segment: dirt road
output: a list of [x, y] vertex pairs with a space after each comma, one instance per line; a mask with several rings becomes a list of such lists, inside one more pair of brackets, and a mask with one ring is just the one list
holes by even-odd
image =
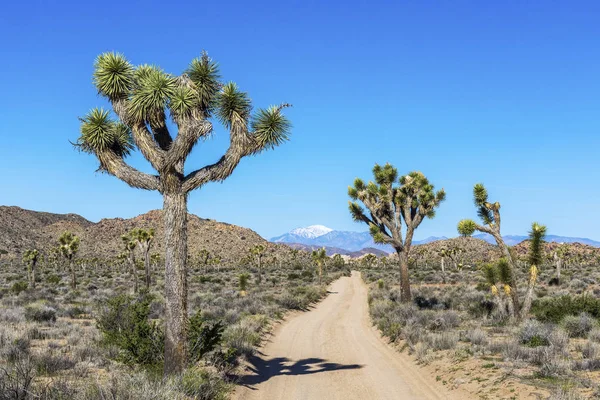
[[367, 288], [356, 271], [350, 277], [345, 277], [333, 283], [329, 289], [332, 293], [311, 311], [295, 315], [276, 328], [269, 340], [257, 355], [251, 359], [248, 374], [241, 378], [241, 384], [232, 398], [243, 400], [255, 399], [268, 400], [359, 399], [392, 399], [399, 400], [468, 399], [464, 393], [449, 392], [432, 377], [425, 374], [405, 355], [398, 352], [387, 344], [371, 325], [368, 314]]

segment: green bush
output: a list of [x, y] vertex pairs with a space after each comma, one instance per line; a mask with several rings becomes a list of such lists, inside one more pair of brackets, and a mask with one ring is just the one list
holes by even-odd
[[126, 295], [120, 295], [107, 300], [97, 319], [97, 325], [103, 336], [103, 344], [110, 346], [115, 346], [120, 350], [118, 360], [131, 365], [136, 364], [150, 366], [160, 363], [163, 357], [164, 345], [164, 334], [156, 323], [149, 321], [150, 305], [152, 298], [149, 294], [136, 299]]
[[535, 301], [532, 307], [532, 313], [539, 321], [559, 323], [567, 316], [578, 315], [584, 312], [597, 319], [600, 318], [600, 299], [585, 295], [576, 296], [565, 295], [557, 298], [547, 298]]
[[59, 284], [61, 280], [60, 276], [56, 275], [57, 274], [52, 274], [46, 278], [47, 283], [54, 285], [58, 285]]
[[216, 348], [221, 343], [223, 332], [225, 327], [221, 321], [210, 323], [203, 318], [200, 311], [199, 311], [189, 319], [189, 350], [190, 360], [194, 363], [200, 360], [205, 354], [210, 352]]
[[43, 307], [37, 306], [26, 306], [24, 312], [25, 317], [27, 321], [42, 322], [56, 322], [56, 310], [52, 308], [44, 306]]
[[16, 295], [17, 295], [26, 290], [27, 290], [28, 286], [28, 283], [23, 281], [17, 281], [16, 283], [15, 281], [11, 287], [11, 291]]

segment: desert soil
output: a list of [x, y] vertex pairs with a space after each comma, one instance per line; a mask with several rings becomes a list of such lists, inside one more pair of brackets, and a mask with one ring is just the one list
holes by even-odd
[[250, 358], [247, 373], [241, 377], [240, 385], [234, 394], [233, 399], [290, 399], [393, 399], [397, 400], [468, 399], [475, 397], [463, 391], [449, 390], [414, 363], [408, 355], [400, 353], [388, 344], [372, 326], [368, 312], [367, 289], [358, 272], [353, 272], [352, 276], [339, 279], [330, 286], [330, 295], [310, 311], [292, 315], [279, 325], [257, 354]]

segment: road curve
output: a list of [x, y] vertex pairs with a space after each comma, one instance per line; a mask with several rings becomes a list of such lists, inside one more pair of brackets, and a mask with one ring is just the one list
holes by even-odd
[[240, 377], [240, 384], [233, 396], [234, 399], [243, 400], [259, 399], [263, 400], [366, 399], [421, 400], [468, 399], [464, 394], [449, 392], [431, 377], [425, 374], [405, 355], [399, 353], [385, 342], [371, 325], [368, 313], [367, 289], [358, 272], [353, 272], [352, 276], [339, 279], [330, 286], [330, 295], [310, 311], [292, 316], [276, 328], [271, 337], [257, 355], [249, 360], [248, 373]]

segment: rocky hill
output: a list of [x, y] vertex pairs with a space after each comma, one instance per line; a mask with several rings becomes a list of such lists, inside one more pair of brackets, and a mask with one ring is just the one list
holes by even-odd
[[[79, 257], [108, 259], [115, 257], [122, 252], [122, 243], [120, 237], [134, 228], [155, 228], [157, 237], [152, 246], [152, 252], [164, 253], [163, 243], [164, 225], [161, 210], [154, 210], [130, 219], [117, 218], [105, 219], [95, 223], [75, 214], [55, 214], [25, 210], [18, 207], [10, 207], [0, 206], [0, 250], [8, 250], [8, 257], [20, 257], [21, 253], [27, 249], [34, 248], [47, 252], [57, 245], [57, 239], [66, 229], [78, 235], [81, 240]], [[189, 214], [188, 225], [189, 256], [195, 256], [202, 249], [207, 249], [212, 255], [220, 257], [225, 262], [237, 262], [248, 254], [248, 249], [257, 244], [264, 244], [267, 248], [266, 257], [288, 256], [292, 249], [285, 245], [269, 243], [254, 231], [234, 225], [214, 221]]]

